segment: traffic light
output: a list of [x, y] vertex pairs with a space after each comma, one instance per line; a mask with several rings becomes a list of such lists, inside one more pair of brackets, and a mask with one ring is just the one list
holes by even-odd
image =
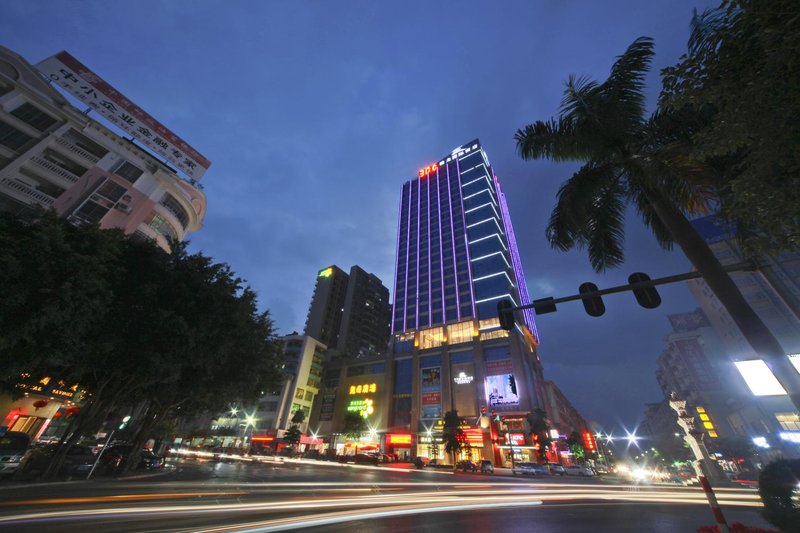
[[[586, 311], [590, 316], [599, 317], [605, 313], [605, 306], [600, 296], [596, 296], [594, 297], [583, 297], [582, 301]], [[598, 291], [598, 288], [596, 284], [590, 282], [586, 282], [581, 284], [578, 291], [582, 294]]]
[[500, 322], [501, 328], [507, 331], [509, 331], [513, 329], [515, 325], [515, 320], [513, 312], [513, 303], [509, 300], [502, 300], [497, 303], [498, 318]]
[[121, 423], [118, 427], [119, 431], [120, 430], [124, 429], [127, 425], [132, 416], [128, 415], [122, 419]]
[[[633, 289], [634, 294], [637, 301], [642, 307], [649, 309], [657, 308], [661, 303], [661, 298], [654, 286], [645, 288]], [[650, 281], [650, 277], [646, 273], [637, 272], [630, 275], [628, 279], [629, 284], [633, 284]]]

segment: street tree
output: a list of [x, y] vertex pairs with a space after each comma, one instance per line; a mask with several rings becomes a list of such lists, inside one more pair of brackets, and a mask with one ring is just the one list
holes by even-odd
[[355, 453], [357, 456], [358, 450], [358, 444], [361, 438], [368, 430], [368, 425], [366, 420], [363, 416], [356, 412], [349, 411], [345, 413], [343, 421], [343, 428], [342, 432], [346, 439], [355, 442]]
[[666, 249], [677, 243], [723, 305], [755, 351], [770, 363], [795, 404], [800, 409], [800, 379], [781, 346], [749, 304], [708, 246], [687, 219], [687, 213], [709, 210], [717, 196], [707, 177], [709, 165], [684, 156], [683, 146], [698, 120], [693, 113], [660, 110], [647, 117], [645, 113], [644, 81], [654, 54], [652, 39], [643, 37], [634, 41], [612, 66], [610, 76], [602, 83], [583, 77], [571, 76], [567, 82], [558, 118], [533, 123], [516, 132], [517, 149], [522, 158], [582, 162], [583, 166], [562, 184], [546, 232], [550, 245], [563, 251], [586, 247], [592, 267], [599, 272], [620, 265], [623, 260], [625, 206], [633, 204], [646, 226], [650, 228], [659, 244]]
[[546, 452], [552, 440], [550, 436], [550, 423], [544, 410], [537, 407], [526, 415], [529, 429], [532, 439], [539, 446], [538, 455], [538, 460], [542, 462], [547, 462]]
[[300, 443], [301, 439], [301, 432], [297, 424], [292, 424], [285, 432], [283, 438], [283, 442], [293, 447], [295, 452], [297, 451], [296, 446]]
[[795, 0], [772, 0], [767, 4], [757, 0], [723, 0], [719, 6], [695, 15], [687, 52], [676, 65], [662, 70], [663, 89], [658, 105], [665, 112], [686, 111], [707, 116], [703, 126], [692, 133], [686, 156], [707, 163], [716, 171], [708, 174], [720, 198], [721, 216], [735, 224], [747, 251], [776, 253], [800, 248], [800, 151], [796, 148], [800, 137], [800, 67], [800, 8]]
[[294, 424], [302, 425], [306, 418], [305, 413], [302, 409], [297, 409], [299, 410], [295, 411], [292, 417], [291, 422]]
[[458, 453], [464, 448], [466, 441], [466, 437], [462, 427], [465, 423], [465, 420], [459, 416], [457, 410], [452, 410], [445, 413], [443, 419], [443, 426], [442, 435], [445, 451], [451, 455], [454, 469], [456, 466], [456, 458]]

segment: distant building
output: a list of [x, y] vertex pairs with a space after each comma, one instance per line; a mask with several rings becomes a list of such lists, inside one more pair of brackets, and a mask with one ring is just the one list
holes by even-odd
[[[705, 433], [712, 450], [716, 439], [744, 437], [774, 449], [779, 448], [789, 455], [797, 455], [800, 442], [800, 418], [786, 396], [754, 396], [735, 367], [727, 345], [720, 339], [711, 323], [700, 308], [692, 312], [669, 315], [673, 330], [665, 339], [666, 347], [657, 360], [656, 377], [665, 399], [674, 391], [687, 402], [688, 411], [695, 416], [698, 425]], [[662, 409], [660, 416], [669, 416], [669, 411]]]
[[332, 349], [337, 347], [347, 293], [349, 275], [337, 266], [333, 265], [318, 271], [316, 283], [305, 326], [304, 334], [313, 337]]
[[206, 197], [193, 180], [180, 178], [176, 170], [143, 148], [105, 126], [71, 104], [45, 80], [38, 69], [10, 50], [0, 47], [0, 209], [24, 217], [33, 215], [40, 209], [52, 209], [74, 224], [97, 223], [103, 228], [119, 228], [125, 232], [156, 243], [165, 250], [169, 250], [168, 241], [173, 238], [181, 240], [190, 232], [200, 230], [206, 210]]
[[549, 380], [545, 382], [545, 403], [544, 410], [550, 423], [552, 428], [558, 430], [560, 434], [568, 436], [574, 431], [581, 433], [589, 431], [589, 426], [577, 410], [561, 391], [553, 381]]
[[350, 271], [341, 323], [336, 348], [348, 358], [367, 358], [385, 355], [390, 335], [391, 305], [389, 299], [389, 292], [378, 277], [365, 271], [360, 266], [353, 266]]
[[385, 353], [390, 335], [390, 306], [388, 290], [376, 275], [368, 273], [358, 266], [351, 267], [349, 275], [337, 266], [333, 265], [319, 271], [304, 333], [318, 339], [325, 344], [331, 352], [346, 358], [359, 358], [379, 356]]

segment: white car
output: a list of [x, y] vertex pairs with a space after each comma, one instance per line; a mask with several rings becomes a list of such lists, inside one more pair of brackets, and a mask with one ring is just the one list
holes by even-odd
[[586, 466], [578, 465], [572, 465], [564, 467], [564, 468], [567, 475], [583, 476], [590, 477], [595, 475], [594, 471]]
[[547, 465], [543, 465], [534, 463], [526, 462], [515, 464], [512, 470], [512, 474], [533, 475], [535, 476], [540, 475], [545, 475], [549, 474], [549, 470]]

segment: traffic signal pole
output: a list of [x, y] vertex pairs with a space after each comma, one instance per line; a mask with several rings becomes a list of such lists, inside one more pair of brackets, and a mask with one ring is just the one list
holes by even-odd
[[[687, 272], [687, 273], [670, 276], [593, 291], [559, 298], [545, 298], [536, 300], [530, 304], [517, 307], [508, 308], [510, 312], [532, 308], [538, 314], [544, 314], [556, 311], [555, 305], [572, 301], [601, 297], [605, 295], [629, 291], [634, 291], [642, 289], [694, 279], [703, 278], [699, 272]], [[751, 271], [756, 270], [757, 266], [750, 262], [742, 262], [724, 267], [727, 272], [744, 271]]]

